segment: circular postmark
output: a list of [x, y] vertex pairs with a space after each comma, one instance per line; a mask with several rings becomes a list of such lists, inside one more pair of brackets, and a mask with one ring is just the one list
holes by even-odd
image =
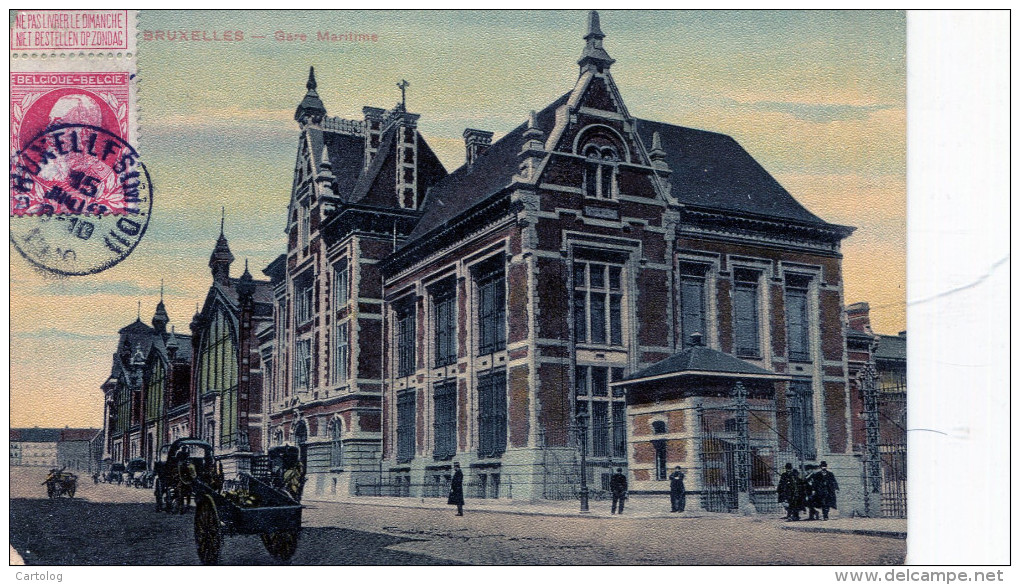
[[116, 265], [135, 249], [147, 229], [152, 209], [153, 189], [149, 174], [134, 148], [118, 135], [101, 127], [82, 124], [57, 124], [44, 129], [14, 154], [11, 164], [10, 239], [15, 249], [33, 265], [53, 273], [68, 276], [94, 274]]

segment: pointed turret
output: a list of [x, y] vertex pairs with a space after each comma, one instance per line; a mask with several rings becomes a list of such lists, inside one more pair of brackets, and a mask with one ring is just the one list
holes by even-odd
[[582, 72], [588, 69], [593, 69], [600, 73], [608, 69], [615, 62], [603, 48], [603, 40], [606, 36], [601, 30], [598, 12], [593, 10], [589, 13], [587, 34], [583, 37], [586, 42], [586, 45], [578, 62]]
[[545, 133], [538, 127], [537, 114], [533, 109], [530, 113], [527, 128], [523, 134], [523, 141], [520, 153], [518, 154], [519, 162], [519, 178], [525, 181], [533, 182], [535, 175], [535, 171], [545, 154]]
[[164, 335], [166, 332], [166, 327], [169, 322], [169, 318], [163, 300], [163, 284], [161, 280], [161, 285], [160, 300], [156, 307], [154, 315], [151, 322], [156, 332], [160, 335]]
[[210, 258], [209, 265], [212, 271], [213, 281], [225, 286], [229, 286], [229, 274], [230, 266], [234, 260], [227, 241], [224, 235], [224, 218], [221, 218], [221, 231], [213, 252]]
[[316, 183], [320, 185], [319, 195], [332, 195], [336, 192], [335, 188], [336, 178], [332, 171], [332, 167], [329, 155], [328, 146], [324, 144], [321, 158], [318, 164], [318, 171], [315, 179]]
[[177, 351], [179, 350], [179, 344], [176, 338], [175, 331], [173, 327], [171, 327], [171, 331], [165, 345], [169, 359], [172, 361], [176, 358]]
[[662, 146], [660, 133], [656, 131], [653, 133], [652, 146], [648, 154], [652, 164], [654, 167], [662, 169], [668, 169], [668, 166], [666, 162], [667, 154]]
[[238, 282], [236, 288], [239, 296], [242, 301], [249, 299], [253, 296], [255, 289], [254, 279], [249, 271], [247, 258], [245, 261], [245, 269]]
[[310, 67], [309, 76], [308, 80], [306, 84], [307, 91], [304, 98], [297, 108], [295, 114], [295, 119], [302, 127], [309, 124], [319, 124], [326, 113], [325, 106], [319, 97], [316, 90], [317, 84], [314, 74], [314, 67]]

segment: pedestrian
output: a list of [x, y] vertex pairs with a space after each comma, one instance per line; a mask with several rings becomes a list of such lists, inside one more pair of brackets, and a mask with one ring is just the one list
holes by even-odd
[[796, 482], [794, 479], [794, 471], [791, 463], [786, 463], [785, 467], [785, 471], [781, 474], [777, 489], [778, 502], [782, 504], [786, 504], [786, 512], [785, 519], [789, 520], [793, 517], [790, 501], [796, 490]]
[[814, 488], [813, 478], [818, 467], [810, 464], [805, 466], [805, 473], [801, 480], [801, 486], [805, 505], [809, 515], [807, 521], [819, 520], [819, 514], [818, 509], [820, 505], [818, 496]]
[[822, 461], [819, 465], [819, 470], [812, 477], [812, 484], [815, 494], [817, 494], [817, 503], [822, 508], [822, 520], [828, 520], [830, 508], [837, 508], [836, 493], [839, 489], [838, 483], [834, 475], [827, 468], [827, 461]]
[[451, 480], [451, 487], [448, 499], [448, 505], [457, 505], [457, 516], [463, 516], [464, 497], [463, 490], [463, 473], [458, 462], [454, 462], [454, 473]]
[[612, 505], [611, 514], [616, 514], [618, 509], [621, 516], [624, 508], [624, 502], [627, 496], [628, 483], [626, 478], [622, 472], [622, 468], [617, 468], [615, 473], [611, 476], [609, 485], [612, 496]]
[[669, 477], [670, 485], [671, 512], [684, 512], [685, 508], [686, 498], [684, 482], [684, 474], [680, 466], [677, 466], [674, 471]]

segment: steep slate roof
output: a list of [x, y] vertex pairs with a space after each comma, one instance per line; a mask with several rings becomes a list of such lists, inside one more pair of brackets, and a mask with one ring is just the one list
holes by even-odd
[[905, 336], [883, 335], [879, 335], [879, 342], [875, 354], [875, 359], [906, 361], [907, 357], [907, 341]]
[[[523, 140], [523, 134], [527, 127], [525, 122], [495, 142], [471, 165], [463, 165], [448, 175], [429, 190], [422, 207], [424, 212], [418, 224], [409, 237], [405, 246], [443, 225], [510, 184], [512, 178], [518, 171], [518, 156]], [[537, 114], [537, 127], [548, 135], [555, 123], [555, 109], [565, 103], [570, 94], [566, 93]]]
[[352, 193], [363, 166], [364, 158], [364, 141], [363, 137], [312, 128], [307, 128], [311, 150], [312, 160], [317, 167], [322, 159], [322, 149], [324, 144], [328, 148], [329, 158], [332, 172], [336, 179], [337, 191], [342, 201], [347, 202], [352, 201]]
[[761, 377], [767, 377], [773, 379], [786, 379], [787, 377], [764, 369], [725, 353], [703, 346], [694, 346], [686, 349], [672, 356], [624, 378], [623, 382], [632, 382], [654, 377], [693, 375], [711, 375], [722, 376], [731, 375]]
[[637, 119], [637, 131], [645, 145], [651, 145], [654, 132], [659, 132], [667, 163], [672, 171], [671, 177], [672, 195], [686, 205], [823, 225], [828, 224], [810, 212], [798, 202], [745, 150], [731, 137], [722, 134], [678, 126], [666, 123]]

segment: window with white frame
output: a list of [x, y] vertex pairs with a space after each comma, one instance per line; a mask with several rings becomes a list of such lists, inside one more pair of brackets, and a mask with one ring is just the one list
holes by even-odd
[[398, 392], [397, 401], [397, 461], [402, 463], [414, 460], [416, 445], [415, 434], [416, 391], [412, 389]]
[[311, 339], [302, 339], [297, 342], [295, 349], [294, 376], [294, 388], [299, 391], [306, 390], [310, 387], [310, 376], [312, 367], [311, 346]]
[[478, 354], [482, 355], [492, 353], [504, 349], [506, 345], [506, 297], [505, 288], [506, 284], [503, 255], [500, 255], [484, 264], [477, 272], [476, 282], [478, 293]]
[[574, 313], [574, 333], [576, 342], [619, 346], [623, 346], [622, 309], [622, 266], [618, 265], [584, 261], [575, 261], [573, 265]]
[[314, 315], [314, 281], [310, 270], [297, 277], [294, 282], [295, 298], [295, 307], [296, 325], [301, 325], [311, 320]]
[[456, 405], [457, 383], [455, 379], [441, 382], [435, 384], [433, 397], [434, 409], [434, 458], [438, 460], [446, 460], [452, 458], [456, 453]]
[[707, 266], [702, 264], [688, 263], [681, 263], [679, 282], [680, 293], [681, 345], [686, 348], [692, 345], [692, 334], [701, 334], [703, 344], [707, 346], [706, 295], [706, 282]]
[[786, 317], [789, 351], [788, 355], [791, 361], [810, 361], [811, 357], [810, 346], [810, 334], [808, 308], [808, 289], [810, 282], [810, 277], [803, 275], [787, 275], [785, 285], [785, 301]]
[[502, 455], [506, 448], [507, 418], [506, 379], [506, 372], [502, 370], [478, 376], [478, 387], [479, 457], [496, 457]]
[[403, 377], [413, 374], [415, 370], [415, 307], [412, 299], [408, 299], [394, 306], [395, 322], [397, 375]]
[[343, 466], [342, 423], [341, 419], [333, 419], [330, 424], [329, 428], [330, 438], [330, 464], [333, 469], [341, 468]]
[[585, 415], [589, 422], [585, 439], [588, 444], [588, 452], [592, 458], [614, 458], [621, 459], [626, 457], [626, 430], [625, 399], [622, 391], [615, 389], [610, 394], [609, 383], [622, 380], [624, 368], [614, 367], [579, 365], [575, 368], [575, 406], [577, 415]]
[[333, 282], [334, 290], [334, 310], [338, 310], [346, 305], [349, 299], [349, 292], [350, 284], [348, 260], [342, 259], [334, 265], [334, 278]]
[[436, 367], [444, 366], [456, 362], [457, 356], [456, 307], [456, 300], [455, 283], [452, 278], [436, 287], [432, 292], [435, 352], [434, 361]]
[[350, 350], [349, 337], [349, 323], [345, 321], [336, 324], [335, 329], [334, 359], [333, 368], [333, 384], [342, 384], [346, 383], [349, 377]]
[[733, 297], [735, 352], [737, 356], [758, 358], [761, 354], [759, 307], [759, 284], [760, 272], [743, 269], [735, 269]]

